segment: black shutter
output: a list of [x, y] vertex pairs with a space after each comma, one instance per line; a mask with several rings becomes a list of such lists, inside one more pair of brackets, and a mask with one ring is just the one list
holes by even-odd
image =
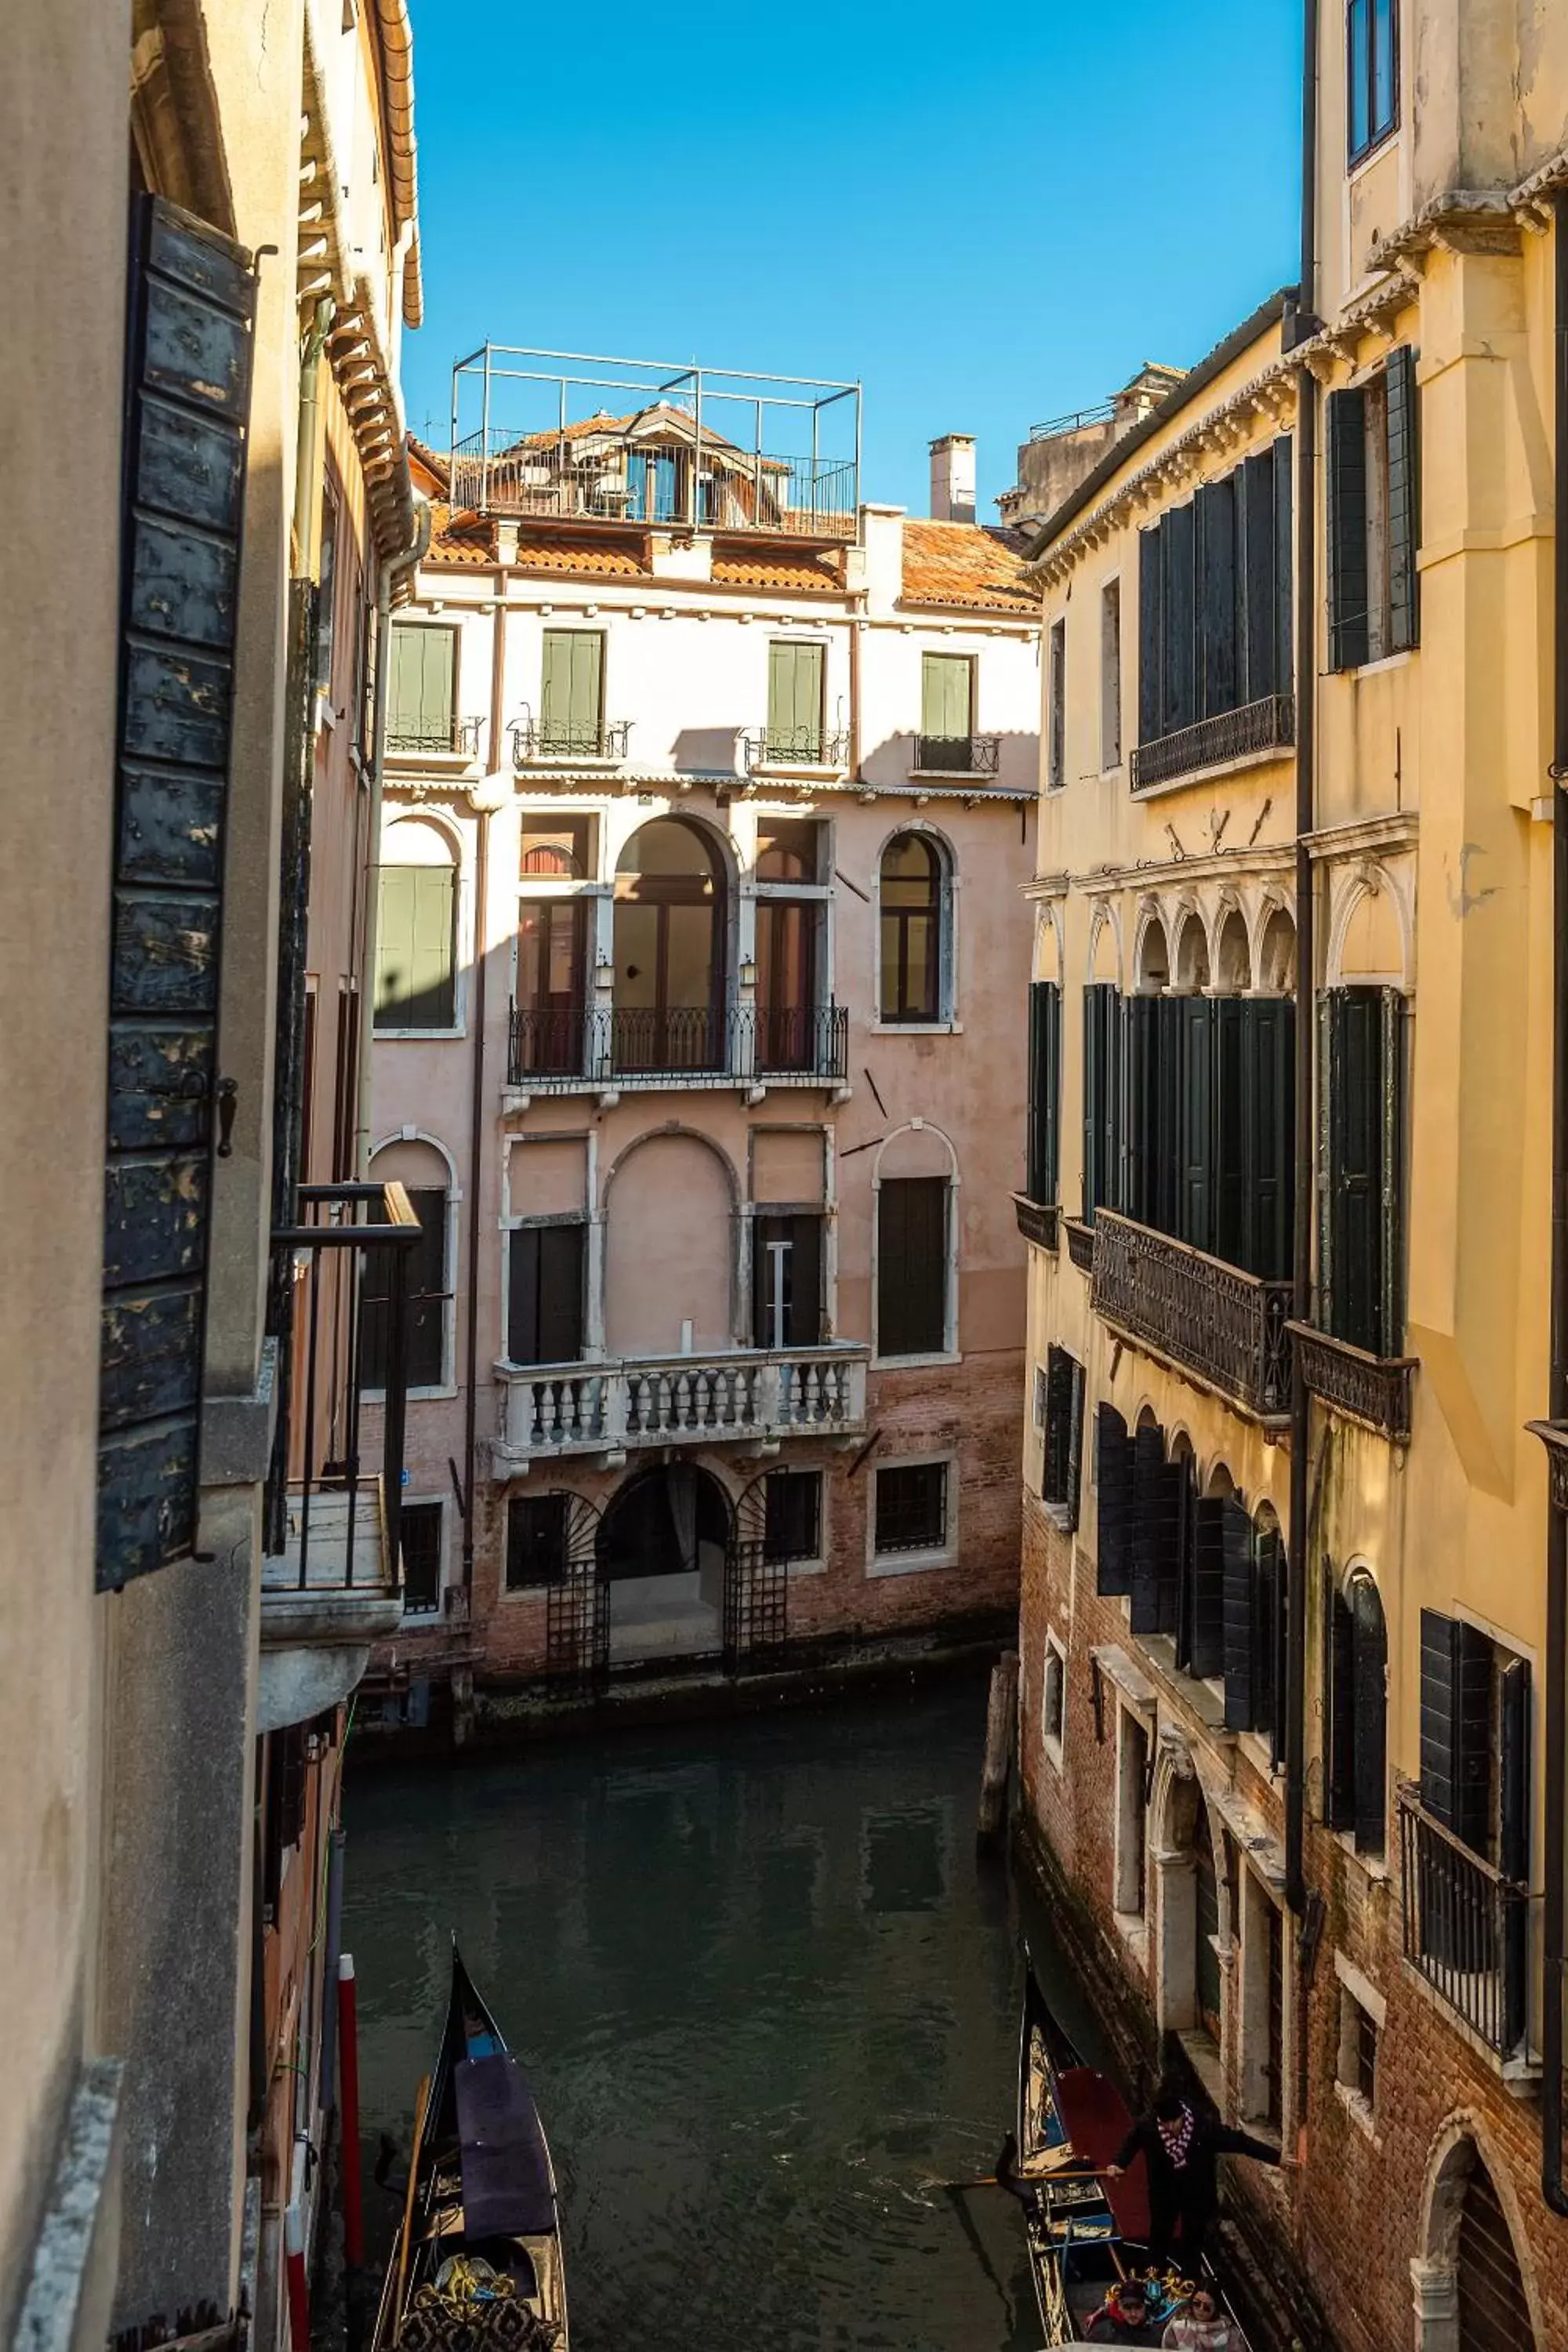
[[447, 1293], [447, 1194], [442, 1188], [410, 1189], [409, 1202], [421, 1223], [420, 1241], [409, 1255], [406, 1281], [409, 1316], [405, 1366], [409, 1388], [436, 1387], [441, 1383], [445, 1368], [445, 1310]]
[[1029, 1078], [1026, 1187], [1029, 1199], [1048, 1205], [1057, 1202], [1058, 1173], [1058, 1116], [1060, 1057], [1060, 988], [1055, 982], [1032, 982], [1029, 994]]
[[945, 1342], [947, 1183], [943, 1178], [885, 1179], [878, 1192], [878, 1353], [883, 1356], [941, 1353]]
[[1413, 648], [1419, 640], [1419, 579], [1417, 561], [1420, 541], [1418, 402], [1415, 353], [1407, 345], [1392, 352], [1386, 363], [1386, 421], [1388, 571], [1390, 633], [1389, 649], [1393, 654]]
[[1136, 1635], [1177, 1633], [1182, 1496], [1182, 1465], [1165, 1460], [1163, 1433], [1157, 1427], [1144, 1426], [1133, 1439], [1131, 1631]]
[[1164, 557], [1164, 630], [1163, 732], [1171, 733], [1192, 724], [1198, 718], [1197, 695], [1196, 568], [1195, 508], [1190, 504], [1168, 511], [1162, 525]]
[[1399, 1354], [1404, 1345], [1404, 1234], [1403, 1230], [1405, 1001], [1399, 991], [1391, 988], [1381, 991], [1380, 1026], [1380, 1151], [1381, 1206], [1379, 1241], [1379, 1352], [1388, 1357]]
[[105, 1590], [191, 1554], [196, 1539], [199, 1417], [205, 1323], [227, 793], [256, 279], [245, 251], [160, 199], [134, 200], [128, 320], [115, 847], [113, 854], [96, 1582]]
[[1351, 1831], [1355, 1825], [1357, 1810], [1356, 1761], [1357, 1729], [1356, 1716], [1355, 1627], [1352, 1611], [1342, 1594], [1334, 1589], [1331, 1593], [1329, 1720], [1329, 1762], [1326, 1822], [1335, 1831]]
[[822, 1226], [820, 1218], [805, 1215], [790, 1220], [793, 1246], [791, 1294], [786, 1322], [786, 1342], [790, 1348], [812, 1348], [819, 1344], [821, 1334], [822, 1255]]
[[1182, 1034], [1181, 1202], [1180, 1238], [1206, 1255], [1212, 1251], [1214, 1210], [1213, 1166], [1215, 1138], [1213, 1000], [1200, 995], [1173, 999], [1179, 1012]]
[[1114, 986], [1099, 982], [1084, 990], [1085, 1059], [1084, 1100], [1084, 1214], [1090, 1221], [1096, 1207], [1114, 1208], [1120, 1197], [1118, 1181], [1121, 1128], [1119, 1107], [1121, 995]]
[[1054, 1505], [1065, 1502], [1067, 1496], [1073, 1393], [1072, 1360], [1066, 1351], [1054, 1347], [1049, 1351], [1047, 1374], [1046, 1448], [1044, 1498]]
[[1386, 1643], [1384, 1616], [1378, 1593], [1370, 1577], [1359, 1575], [1351, 1588], [1351, 1612], [1353, 1622], [1353, 1823], [1358, 1852], [1382, 1853], [1386, 1843]]
[[1085, 1367], [1069, 1358], [1071, 1389], [1068, 1451], [1067, 1492], [1064, 1499], [1068, 1531], [1076, 1531], [1079, 1518], [1083, 1423], [1086, 1389]]
[[1234, 1496], [1225, 1499], [1222, 1507], [1223, 1591], [1222, 1595], [1223, 1666], [1226, 1690], [1225, 1723], [1232, 1730], [1253, 1729], [1255, 1718], [1253, 1606], [1255, 1553], [1253, 1524], [1242, 1500]]
[[1200, 487], [1195, 499], [1199, 592], [1199, 705], [1202, 717], [1217, 715], [1236, 709], [1238, 702], [1237, 475]]
[[1161, 525], [1139, 532], [1139, 738], [1143, 744], [1158, 740], [1163, 730], [1163, 552]]
[[1270, 1734], [1274, 1751], [1278, 1758], [1282, 1723], [1280, 1703], [1283, 1687], [1281, 1633], [1284, 1620], [1285, 1554], [1279, 1534], [1270, 1528], [1259, 1528], [1255, 1532], [1252, 1612], [1254, 1728]]
[[1381, 1354], [1380, 1313], [1383, 1288], [1380, 1240], [1384, 1214], [1381, 1146], [1384, 1118], [1380, 1066], [1383, 1030], [1380, 991], [1355, 987], [1328, 992], [1329, 1165], [1323, 1171], [1327, 1217], [1331, 1228], [1328, 1299], [1329, 1328], [1336, 1338]]
[[1490, 1642], [1475, 1628], [1425, 1609], [1421, 1613], [1421, 1698], [1420, 1719], [1421, 1801], [1427, 1811], [1479, 1853], [1486, 1853], [1490, 1767]]
[[547, 1363], [572, 1363], [581, 1360], [583, 1340], [585, 1225], [578, 1222], [541, 1228], [539, 1297], [539, 1360]]
[[1123, 1418], [1114, 1407], [1102, 1402], [1097, 1409], [1096, 1467], [1098, 1533], [1097, 1591], [1103, 1596], [1121, 1596], [1131, 1593], [1131, 1544], [1133, 1448]]
[[1276, 614], [1277, 569], [1275, 519], [1275, 459], [1271, 449], [1247, 458], [1240, 471], [1238, 517], [1241, 542], [1241, 663], [1240, 700], [1246, 705], [1276, 693], [1277, 618]]
[[1150, 1222], [1173, 1237], [1180, 1237], [1184, 1222], [1184, 1001], [1171, 995], [1155, 999], [1153, 1091], [1155, 1129]]
[[1365, 400], [1361, 391], [1346, 390], [1330, 394], [1327, 404], [1329, 668], [1337, 671], [1357, 667], [1369, 659], [1369, 589], [1365, 452]]
[[1528, 1882], [1530, 1872], [1531, 1792], [1531, 1689], [1530, 1663], [1515, 1657], [1504, 1667], [1500, 1678], [1500, 1748], [1499, 1866], [1504, 1876], [1521, 1884]]
[[1106, 1081], [1100, 1006], [1100, 988], [1090, 984], [1083, 991], [1083, 1066], [1082, 1087], [1083, 1134], [1081, 1180], [1081, 1208], [1084, 1220], [1091, 1223], [1097, 1202], [1098, 1143], [1102, 1110], [1102, 1095]]
[[1128, 1216], [1149, 1225], [1156, 1221], [1157, 1123], [1156, 1098], [1157, 1075], [1156, 1024], [1160, 998], [1135, 994], [1125, 1001], [1126, 1108], [1123, 1127], [1125, 1159], [1121, 1194]]
[[528, 1226], [512, 1229], [509, 1244], [509, 1286], [506, 1348], [509, 1360], [521, 1365], [548, 1360], [539, 1353], [540, 1244], [542, 1227]]
[[1233, 1265], [1245, 1266], [1251, 1198], [1248, 1186], [1249, 1166], [1246, 1125], [1248, 1097], [1244, 1072], [1251, 1034], [1252, 1001], [1225, 997], [1213, 1003], [1215, 1082], [1213, 1197], [1213, 1254]]
[[1246, 1000], [1240, 1008], [1244, 1040], [1242, 1054], [1244, 1178], [1244, 1209], [1241, 1266], [1259, 1279], [1283, 1281], [1291, 1272], [1294, 1194], [1294, 1001], [1279, 998]]
[[1293, 630], [1293, 438], [1289, 435], [1279, 436], [1273, 446], [1276, 585], [1274, 605], [1276, 633], [1275, 691], [1284, 694], [1292, 691], [1295, 662]]
[[1194, 1503], [1193, 1529], [1191, 1673], [1199, 1679], [1221, 1676], [1225, 1669], [1225, 1497], [1204, 1497]]

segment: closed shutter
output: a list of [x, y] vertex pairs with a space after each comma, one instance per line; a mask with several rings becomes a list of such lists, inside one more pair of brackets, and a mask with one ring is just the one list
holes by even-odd
[[818, 1346], [821, 1335], [822, 1229], [820, 1218], [801, 1215], [790, 1221], [793, 1254], [791, 1291], [786, 1323], [786, 1344], [792, 1348], [807, 1348]]
[[435, 1031], [451, 1029], [456, 1020], [457, 873], [450, 866], [384, 866], [380, 868], [374, 1026], [378, 1030]]
[[604, 637], [595, 631], [548, 631], [544, 632], [542, 708], [545, 748], [594, 757], [602, 748]]
[[1213, 1179], [1213, 1254], [1230, 1265], [1244, 1266], [1251, 1205], [1247, 1134], [1247, 1084], [1245, 1069], [1251, 1032], [1251, 1003], [1238, 998], [1222, 998], [1213, 1003], [1215, 1083], [1215, 1137]]
[[1273, 444], [1276, 583], [1274, 606], [1276, 634], [1275, 690], [1282, 694], [1292, 691], [1295, 660], [1293, 635], [1293, 438], [1281, 435]]
[[1181, 998], [1163, 996], [1155, 1000], [1154, 1037], [1155, 1135], [1151, 1220], [1162, 1232], [1178, 1238], [1184, 1230], [1184, 1148], [1186, 1123], [1184, 1067], [1184, 1003]]
[[1275, 462], [1272, 449], [1247, 458], [1240, 471], [1239, 520], [1241, 542], [1241, 700], [1245, 705], [1277, 693], [1277, 565], [1275, 527]]
[[1069, 1358], [1071, 1383], [1066, 1488], [1063, 1502], [1067, 1516], [1066, 1523], [1068, 1532], [1076, 1531], [1079, 1524], [1083, 1425], [1086, 1389], [1085, 1367]]
[[1156, 1021], [1161, 999], [1135, 994], [1125, 1001], [1126, 1104], [1123, 1129], [1125, 1156], [1120, 1194], [1126, 1214], [1141, 1223], [1152, 1225], [1156, 1217], [1156, 1174], [1158, 1164]]
[[1380, 1854], [1386, 1844], [1386, 1640], [1381, 1602], [1372, 1579], [1360, 1574], [1351, 1588], [1351, 1607], [1353, 1622], [1353, 1826], [1358, 1852]]
[[1259, 1528], [1255, 1532], [1252, 1633], [1254, 1649], [1253, 1686], [1255, 1729], [1270, 1734], [1275, 1759], [1279, 1758], [1282, 1723], [1281, 1701], [1284, 1686], [1285, 1557], [1282, 1540], [1273, 1528]]
[[1096, 1430], [1097, 1541], [1097, 1590], [1102, 1596], [1130, 1595], [1133, 1582], [1131, 1555], [1133, 1448], [1123, 1418], [1114, 1407], [1102, 1402], [1098, 1408]]
[[1327, 404], [1327, 443], [1329, 668], [1337, 671], [1358, 667], [1369, 659], [1369, 593], [1365, 448], [1365, 400], [1360, 390], [1331, 394]]
[[1357, 1802], [1355, 1762], [1356, 1736], [1355, 1626], [1352, 1610], [1344, 1596], [1331, 1584], [1329, 1619], [1329, 1748], [1325, 1818], [1329, 1828], [1345, 1832], [1355, 1827]]
[[878, 1191], [878, 1353], [883, 1357], [941, 1353], [945, 1346], [948, 1189], [945, 1179], [930, 1178], [884, 1180]]
[[115, 846], [112, 873], [96, 1580], [104, 1590], [190, 1555], [196, 1538], [199, 1417], [205, 1319], [229, 757], [256, 281], [246, 252], [160, 199], [138, 198], [133, 208], [127, 352]]
[[1261, 1280], [1282, 1281], [1290, 1277], [1293, 1252], [1294, 1192], [1294, 1001], [1283, 998], [1246, 1000], [1240, 1008], [1245, 1043], [1242, 1060], [1245, 1156], [1243, 1249], [1237, 1264]]
[[1083, 996], [1085, 1032], [1084, 1119], [1084, 1215], [1091, 1222], [1096, 1207], [1114, 1208], [1119, 1198], [1118, 1185], [1121, 1128], [1119, 1110], [1121, 992], [1110, 984], [1097, 983], [1085, 989]]
[[777, 642], [770, 645], [768, 740], [772, 755], [815, 764], [821, 754], [823, 692], [823, 649], [820, 646]]
[[1174, 1633], [1177, 1629], [1181, 1494], [1181, 1465], [1165, 1461], [1163, 1432], [1146, 1425], [1133, 1438], [1131, 1631], [1135, 1634]]
[[1404, 1172], [1405, 999], [1398, 990], [1381, 991], [1379, 1083], [1381, 1208], [1379, 1239], [1379, 1353], [1391, 1357], [1400, 1353], [1404, 1344], [1404, 1254], [1403, 1205]]
[[510, 1234], [507, 1356], [515, 1363], [575, 1363], [582, 1356], [585, 1226], [579, 1222], [516, 1228]]
[[1148, 743], [1157, 740], [1163, 730], [1163, 534], [1161, 525], [1139, 532], [1139, 741]]
[[1179, 1235], [1191, 1246], [1206, 1254], [1212, 1252], [1214, 1209], [1213, 1162], [1215, 1138], [1213, 1001], [1200, 995], [1176, 999], [1182, 1031], [1182, 1110], [1180, 1145], [1182, 1195]]
[[1070, 1432], [1073, 1400], [1073, 1361], [1064, 1349], [1053, 1348], [1049, 1352], [1047, 1374], [1046, 1449], [1044, 1498], [1055, 1506], [1067, 1500]]
[[1202, 717], [1214, 716], [1235, 709], [1238, 701], [1237, 475], [1201, 487], [1195, 499], [1199, 595], [1199, 704]]
[[1196, 566], [1195, 508], [1191, 504], [1170, 510], [1163, 521], [1164, 578], [1163, 733], [1172, 733], [1193, 724], [1199, 715], [1197, 693]]
[[1523, 1885], [1530, 1876], [1531, 1790], [1531, 1686], [1529, 1661], [1513, 1658], [1503, 1667], [1500, 1686], [1500, 1821], [1499, 1867], [1505, 1876]]
[[1479, 1853], [1487, 1852], [1490, 1755], [1490, 1700], [1491, 1643], [1479, 1631], [1435, 1611], [1421, 1612], [1421, 1679], [1420, 1729], [1421, 1801], [1426, 1811]]
[[1380, 1063], [1383, 1034], [1380, 991], [1355, 987], [1328, 992], [1328, 1101], [1329, 1163], [1323, 1173], [1326, 1214], [1331, 1228], [1329, 1267], [1328, 1319], [1333, 1336], [1374, 1353], [1381, 1353], [1383, 1175], [1381, 1161], [1383, 1112]]
[[921, 735], [930, 741], [963, 746], [966, 753], [973, 730], [971, 714], [973, 671], [968, 656], [934, 654], [922, 656]]
[[1225, 1556], [1224, 1549], [1225, 1497], [1202, 1497], [1194, 1504], [1192, 1535], [1190, 1672], [1199, 1679], [1220, 1676], [1224, 1673], [1225, 1656], [1224, 1629]]
[[393, 625], [388, 686], [387, 737], [391, 747], [407, 750], [448, 751], [454, 744], [457, 632], [449, 628], [396, 624]]
[[1232, 1730], [1253, 1729], [1256, 1721], [1254, 1612], [1255, 1538], [1251, 1518], [1240, 1499], [1233, 1496], [1224, 1500], [1222, 1517], [1223, 1588], [1222, 1607], [1226, 1726]]
[[1392, 352], [1386, 363], [1386, 417], [1388, 571], [1390, 651], [1395, 653], [1414, 648], [1419, 638], [1419, 576], [1416, 563], [1420, 542], [1418, 403], [1415, 352], [1406, 345]]
[[1057, 1202], [1058, 1177], [1058, 1114], [1060, 1075], [1060, 988], [1055, 982], [1032, 982], [1029, 996], [1028, 1116], [1026, 1187], [1029, 1199], [1049, 1206]]

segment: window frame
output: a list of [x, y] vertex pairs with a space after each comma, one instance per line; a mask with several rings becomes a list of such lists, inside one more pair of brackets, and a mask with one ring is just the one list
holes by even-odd
[[[921, 1572], [953, 1564], [958, 1557], [960, 1492], [957, 1454], [951, 1449], [889, 1457], [871, 1465], [873, 1484], [867, 1511], [867, 1575], [868, 1579]], [[879, 1547], [878, 1506], [879, 1481], [886, 1473], [940, 1467], [943, 1473], [943, 1535], [940, 1543], [887, 1550]]]
[[[448, 1160], [446, 1187], [413, 1183], [407, 1187], [411, 1202], [419, 1195], [443, 1191], [445, 1207], [442, 1230], [442, 1290], [423, 1294], [426, 1299], [441, 1307], [441, 1339], [439, 1377], [434, 1383], [416, 1383], [410, 1360], [406, 1394], [407, 1401], [449, 1400], [456, 1395], [456, 1322], [459, 1240], [458, 1213], [461, 1195]], [[447, 1156], [435, 1139], [421, 1133], [406, 1136], [395, 1134], [371, 1152], [370, 1179], [374, 1182], [376, 1159], [403, 1140], [426, 1143], [447, 1161]], [[379, 1401], [384, 1397], [384, 1390], [362, 1374], [364, 1401]], [[361, 1315], [369, 1302], [361, 1285]], [[409, 1271], [411, 1276], [416, 1251], [411, 1254]], [[409, 1301], [416, 1296], [409, 1287]]]
[[1100, 773], [1105, 777], [1118, 774], [1125, 762], [1126, 751], [1124, 717], [1121, 575], [1120, 572], [1100, 584]]
[[[387, 631], [384, 651], [388, 668], [388, 701], [385, 748], [390, 758], [405, 761], [458, 756], [464, 631], [460, 623], [411, 614], [394, 616]], [[396, 646], [401, 634], [441, 633], [450, 641], [451, 672], [449, 740], [444, 745], [394, 744], [393, 739], [391, 692], [393, 688]]]
[[[951, 1165], [945, 1176], [905, 1178], [878, 1176], [874, 1179], [872, 1213], [872, 1364], [874, 1369], [953, 1363], [959, 1360], [958, 1278], [959, 1222], [957, 1213], [958, 1175]], [[883, 1348], [881, 1299], [882, 1257], [881, 1212], [883, 1192], [889, 1186], [911, 1182], [942, 1182], [945, 1191], [942, 1262], [943, 1297], [942, 1337], [939, 1348], [913, 1352], [888, 1352]]]
[[[521, 1217], [510, 1221], [503, 1229], [502, 1305], [502, 1360], [523, 1373], [536, 1372], [539, 1366], [559, 1363], [579, 1365], [588, 1360], [588, 1304], [593, 1225], [585, 1211]], [[580, 1234], [577, 1306], [578, 1351], [574, 1357], [519, 1358], [511, 1353], [513, 1260], [521, 1234], [571, 1228]]]
[[[440, 1622], [444, 1619], [446, 1595], [448, 1589], [449, 1534], [447, 1496], [438, 1495], [410, 1495], [402, 1501], [401, 1509], [405, 1524], [410, 1511], [435, 1511], [437, 1520], [436, 1601], [432, 1609], [410, 1610], [405, 1596], [403, 1622], [405, 1627], [415, 1629]], [[401, 1589], [406, 1596], [406, 1584]]]
[[[1059, 1774], [1064, 1767], [1067, 1696], [1067, 1651], [1057, 1633], [1047, 1629], [1042, 1656], [1040, 1732], [1043, 1750]], [[1056, 1706], [1052, 1706], [1053, 1688], [1056, 1696]], [[1053, 1711], [1056, 1717], [1056, 1728], [1052, 1728]]]
[[[873, 938], [873, 1017], [868, 1025], [872, 1034], [956, 1034], [962, 1027], [958, 1017], [957, 863], [946, 836], [919, 822], [900, 826], [881, 844], [877, 858]], [[934, 914], [936, 929], [934, 982], [931, 1011], [905, 1013], [887, 1011], [884, 936], [888, 914], [918, 913], [919, 909], [889, 909], [884, 906], [885, 866], [889, 855], [903, 841], [913, 838], [928, 848], [935, 863]]]
[[[1401, 30], [1399, 0], [1387, 0], [1389, 105], [1387, 119], [1381, 122], [1377, 120], [1378, 33], [1378, 0], [1347, 0], [1345, 21], [1345, 121], [1347, 172], [1357, 171], [1397, 134], [1401, 126]], [[1356, 109], [1355, 89], [1358, 78], [1365, 84], [1360, 95], [1365, 110], [1366, 135], [1358, 144], [1355, 138]], [[1357, 58], [1358, 20], [1365, 27], [1365, 56], [1359, 77]]]
[[[569, 1513], [574, 1496], [564, 1490], [551, 1489], [536, 1495], [509, 1495], [500, 1566], [500, 1598], [504, 1602], [544, 1596], [567, 1581], [571, 1574]], [[512, 1530], [514, 1517], [521, 1509], [535, 1507], [542, 1504], [557, 1506], [561, 1521], [562, 1552], [559, 1574], [540, 1580], [525, 1582], [514, 1581], [511, 1574], [513, 1546]]]
[[[375, 960], [367, 980], [372, 992], [372, 1045], [386, 1042], [458, 1041], [466, 1037], [468, 1001], [467, 976], [471, 958], [472, 911], [469, 901], [470, 882], [463, 835], [437, 820], [427, 808], [398, 808], [384, 830], [375, 876], [377, 892]], [[411, 865], [384, 855], [401, 823], [410, 821], [432, 824], [450, 852], [453, 902], [452, 927], [452, 1019], [449, 1025], [411, 1028], [380, 1021], [374, 1000], [377, 990], [383, 936], [380, 898], [383, 876], [389, 871], [442, 871], [438, 864]]]
[[[826, 1529], [828, 1481], [821, 1467], [805, 1467], [784, 1465], [764, 1473], [763, 1501], [764, 1520], [763, 1559], [770, 1565], [784, 1567], [787, 1575], [822, 1573], [826, 1570], [827, 1553]], [[770, 1549], [766, 1528], [767, 1497], [774, 1479], [810, 1479], [816, 1481], [816, 1546], [812, 1551], [775, 1553]]]
[[[1148, 1935], [1150, 1857], [1149, 1823], [1149, 1768], [1153, 1748], [1153, 1730], [1148, 1717], [1118, 1692], [1115, 1722], [1115, 1780], [1111, 1899], [1113, 1915], [1123, 1937], [1130, 1941]], [[1136, 1743], [1142, 1747], [1142, 1765], [1133, 1787], [1130, 1763]], [[1121, 1897], [1131, 1892], [1137, 1901], [1126, 1904]]]
[[[1377, 2086], [1382, 2057], [1382, 2041], [1386, 2026], [1386, 2003], [1382, 1994], [1342, 1952], [1336, 1949], [1334, 1956], [1335, 1975], [1339, 1987], [1339, 2032], [1336, 2045], [1334, 2075], [1336, 2097], [1363, 2130], [1377, 2143]], [[1373, 2089], [1369, 2096], [1361, 2081], [1361, 2059], [1365, 2028], [1370, 2027], [1374, 2042]]]

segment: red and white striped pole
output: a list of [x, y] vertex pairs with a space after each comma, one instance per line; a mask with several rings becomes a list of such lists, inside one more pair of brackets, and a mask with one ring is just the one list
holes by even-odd
[[345, 2263], [353, 2270], [363, 2264], [364, 2256], [359, 2101], [356, 1980], [353, 1956], [345, 1951], [339, 1956], [337, 1993], [340, 2093], [340, 2131]]
[[292, 2352], [310, 2352], [310, 2315], [305, 2258], [303, 2215], [297, 2200], [286, 2208], [284, 2217], [285, 2263]]

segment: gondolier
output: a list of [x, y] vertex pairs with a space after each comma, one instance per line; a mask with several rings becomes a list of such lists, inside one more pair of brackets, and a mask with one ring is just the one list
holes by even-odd
[[1192, 2272], [1201, 2259], [1205, 2233], [1218, 2206], [1217, 2158], [1223, 2154], [1237, 2154], [1277, 2167], [1281, 2161], [1279, 2149], [1200, 2112], [1173, 2084], [1163, 2082], [1150, 2111], [1131, 2126], [1106, 2169], [1109, 2179], [1120, 2179], [1141, 2153], [1146, 2159], [1150, 2219], [1149, 2255], [1155, 2269], [1164, 2267], [1179, 2232], [1182, 2262]]

